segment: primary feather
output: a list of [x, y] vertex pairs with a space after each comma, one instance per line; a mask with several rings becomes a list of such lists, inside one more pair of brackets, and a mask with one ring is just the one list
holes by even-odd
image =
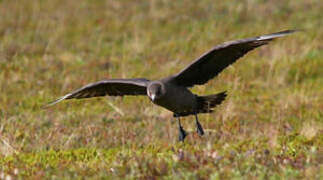
[[146, 95], [146, 91], [147, 85], [149, 82], [149, 80], [141, 78], [136, 78], [134, 79], [113, 79], [100, 81], [93, 83], [87, 85], [61, 97], [45, 106], [46, 107], [51, 106], [60, 102], [66, 99], [76, 99], [87, 98], [103, 96], [107, 95], [114, 96], [135, 95]]
[[267, 44], [274, 39], [293, 33], [296, 30], [287, 30], [271, 34], [250, 38], [245, 39], [226, 42], [220, 45], [216, 46], [201, 56], [173, 77], [177, 84], [182, 86], [189, 87], [196, 85], [200, 85], [205, 83], [216, 76], [227, 67], [236, 61], [250, 51], [256, 48]]

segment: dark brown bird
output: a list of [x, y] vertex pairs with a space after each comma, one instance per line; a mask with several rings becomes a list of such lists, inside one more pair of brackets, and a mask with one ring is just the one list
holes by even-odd
[[195, 119], [198, 134], [202, 136], [204, 133], [202, 126], [199, 122], [197, 114], [202, 113], [208, 113], [212, 112], [214, 107], [222, 103], [226, 96], [226, 92], [222, 92], [217, 94], [205, 96], [200, 96], [192, 93], [188, 88], [189, 88], [195, 85], [202, 85], [220, 73], [220, 72], [243, 56], [248, 52], [256, 48], [266, 44], [275, 39], [295, 32], [295, 30], [287, 30], [271, 34], [239, 40], [226, 42], [213, 48], [198, 58], [176, 75], [171, 76], [158, 80], [151, 81], [143, 78], [129, 79], [113, 79], [105, 80], [89, 84], [66, 95], [47, 105], [50, 106], [66, 99], [75, 99], [88, 98], [108, 95], [113, 96], [136, 95], [147, 95], [153, 103], [163, 107], [173, 112], [175, 117], [178, 119], [179, 133], [179, 140], [183, 141], [187, 135], [180, 122], [180, 117], [191, 115], [195, 115]]

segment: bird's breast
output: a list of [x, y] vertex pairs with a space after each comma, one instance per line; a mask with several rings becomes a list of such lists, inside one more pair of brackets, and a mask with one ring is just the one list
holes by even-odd
[[196, 100], [196, 96], [189, 91], [189, 90], [184, 87], [181, 87], [169, 85], [170, 86], [166, 86], [166, 92], [163, 96], [155, 100], [152, 102], [167, 109], [175, 113], [180, 113], [184, 112], [193, 111], [196, 109], [196, 104], [197, 104]]

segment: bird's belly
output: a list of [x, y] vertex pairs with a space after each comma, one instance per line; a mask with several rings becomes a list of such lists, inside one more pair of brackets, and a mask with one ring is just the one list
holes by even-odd
[[196, 96], [189, 92], [190, 93], [184, 92], [180, 93], [179, 93], [173, 96], [169, 96], [169, 95], [165, 97], [160, 99], [156, 99], [154, 103], [167, 109], [171, 111], [176, 114], [186, 114], [190, 112], [191, 113], [195, 112], [196, 106]]

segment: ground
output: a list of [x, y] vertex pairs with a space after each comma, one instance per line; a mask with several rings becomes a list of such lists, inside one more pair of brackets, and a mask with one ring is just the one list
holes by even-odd
[[[167, 179], [322, 179], [323, 175], [323, 122], [323, 23], [323, 3], [318, 0], [296, 0], [284, 1], [276, 0], [216, 1], [208, 0], [194, 1], [182, 0], [178, 1], [162, 0], [140, 1], [136, 0], [114, 1], [35, 0], [31, 1], [0, 0], [0, 179], [10, 178], [49, 179], [81, 179], [85, 177], [95, 179], [153, 179], [158, 176]], [[227, 90], [229, 96], [212, 114], [200, 115], [200, 121], [207, 131], [205, 137], [199, 137], [195, 131], [194, 116], [183, 119], [183, 125], [190, 133], [184, 143], [177, 142], [177, 125], [170, 112], [154, 105], [145, 97], [109, 97], [66, 101], [44, 110], [41, 106], [71, 91], [89, 83], [109, 78], [126, 78], [143, 77], [155, 79], [176, 73], [213, 46], [226, 41], [266, 34], [287, 29], [300, 29], [301, 31], [273, 42], [248, 54], [204, 86], [198, 86], [191, 89], [198, 94], [205, 95]]]

